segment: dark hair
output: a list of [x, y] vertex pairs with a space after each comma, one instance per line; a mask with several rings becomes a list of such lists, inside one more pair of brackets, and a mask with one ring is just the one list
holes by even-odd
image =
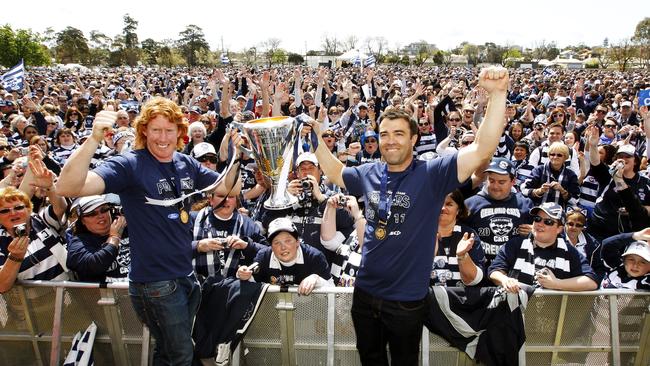
[[516, 141], [513, 148], [514, 151], [514, 148], [520, 147], [525, 149], [528, 155], [530, 152], [530, 146], [527, 142], [523, 141]]
[[463, 195], [459, 189], [456, 189], [449, 194], [450, 198], [458, 205], [458, 212], [456, 218], [457, 221], [463, 220], [467, 218], [469, 215], [469, 211], [465, 204], [465, 200]]
[[402, 119], [409, 124], [410, 137], [418, 135], [419, 130], [418, 129], [417, 121], [414, 120], [409, 113], [399, 109], [392, 109], [382, 114], [379, 122], [381, 123], [384, 119], [388, 119], [393, 120], [398, 119]]
[[603, 144], [605, 145], [601, 145], [605, 151], [605, 158], [603, 163], [608, 166], [612, 164], [617, 150], [617, 147], [613, 145], [607, 144]]

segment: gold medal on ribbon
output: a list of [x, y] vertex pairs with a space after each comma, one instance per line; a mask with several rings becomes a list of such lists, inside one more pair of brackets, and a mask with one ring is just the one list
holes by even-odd
[[183, 209], [181, 209], [180, 212], [180, 221], [184, 224], [188, 223], [189, 219], [189, 215], [188, 212]]
[[384, 226], [380, 226], [376, 228], [374, 232], [375, 238], [379, 240], [383, 240], [385, 238], [386, 234], [386, 230]]

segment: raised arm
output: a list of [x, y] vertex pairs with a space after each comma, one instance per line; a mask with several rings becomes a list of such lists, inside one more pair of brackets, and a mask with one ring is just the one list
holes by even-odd
[[317, 158], [320, 166], [324, 173], [331, 182], [342, 188], [345, 188], [345, 186], [342, 175], [344, 164], [335, 156], [328, 149], [321, 135], [320, 123], [312, 120], [312, 128], [318, 139], [318, 146], [315, 152]]
[[480, 125], [473, 144], [459, 151], [457, 162], [457, 171], [459, 183], [465, 181], [478, 167], [482, 162], [491, 158], [497, 147], [504, 128], [503, 120], [505, 113], [506, 94], [509, 82], [508, 72], [505, 68], [497, 67], [491, 67], [482, 69], [479, 78], [479, 85], [487, 91], [489, 95], [489, 99], [485, 119]]
[[56, 193], [65, 197], [76, 197], [103, 194], [105, 189], [105, 184], [102, 178], [94, 172], [89, 171], [91, 160], [95, 152], [103, 140], [105, 133], [111, 129], [116, 120], [117, 113], [110, 111], [103, 111], [97, 114], [93, 124], [92, 136], [85, 141], [69, 158], [63, 168], [56, 186]]

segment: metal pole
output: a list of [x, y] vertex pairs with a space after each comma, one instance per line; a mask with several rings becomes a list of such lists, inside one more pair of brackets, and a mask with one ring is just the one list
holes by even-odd
[[55, 305], [54, 314], [52, 329], [52, 339], [50, 357], [50, 366], [56, 366], [59, 364], [61, 353], [61, 330], [63, 314], [62, 315], [63, 305], [63, 299], [64, 287], [56, 287]]
[[335, 309], [336, 299], [336, 295], [330, 292], [327, 296], [327, 361], [327, 366], [334, 366], [334, 358], [335, 326], [335, 319], [336, 313]]
[[619, 325], [618, 312], [617, 301], [618, 297], [615, 295], [608, 296], [609, 300], [610, 320], [611, 349], [612, 359], [612, 365], [617, 366], [621, 366], [620, 353], [620, 348]]

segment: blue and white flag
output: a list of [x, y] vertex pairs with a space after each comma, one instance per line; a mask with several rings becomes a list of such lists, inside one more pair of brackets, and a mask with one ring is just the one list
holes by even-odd
[[23, 90], [24, 84], [24, 64], [22, 58], [20, 63], [16, 65], [7, 71], [1, 78], [2, 84], [6, 91], [19, 91]]
[[543, 76], [547, 77], [551, 77], [556, 75], [556, 72], [551, 69], [547, 67], [545, 68], [544, 68], [542, 72]]
[[375, 59], [374, 55], [369, 55], [364, 62], [364, 66], [367, 67], [374, 67], [376, 63], [376, 59]]
[[644, 106], [649, 106], [650, 108], [650, 89], [646, 89], [644, 90], [640, 90], [638, 93], [639, 107]]
[[361, 66], [361, 59], [358, 55], [352, 60], [353, 66]]
[[76, 334], [73, 340], [72, 347], [65, 360], [63, 366], [90, 366], [94, 365], [93, 353], [92, 353], [97, 327], [93, 321], [83, 334], [79, 333]]
[[222, 64], [229, 64], [230, 62], [229, 58], [226, 53], [222, 53], [220, 57], [220, 60]]

